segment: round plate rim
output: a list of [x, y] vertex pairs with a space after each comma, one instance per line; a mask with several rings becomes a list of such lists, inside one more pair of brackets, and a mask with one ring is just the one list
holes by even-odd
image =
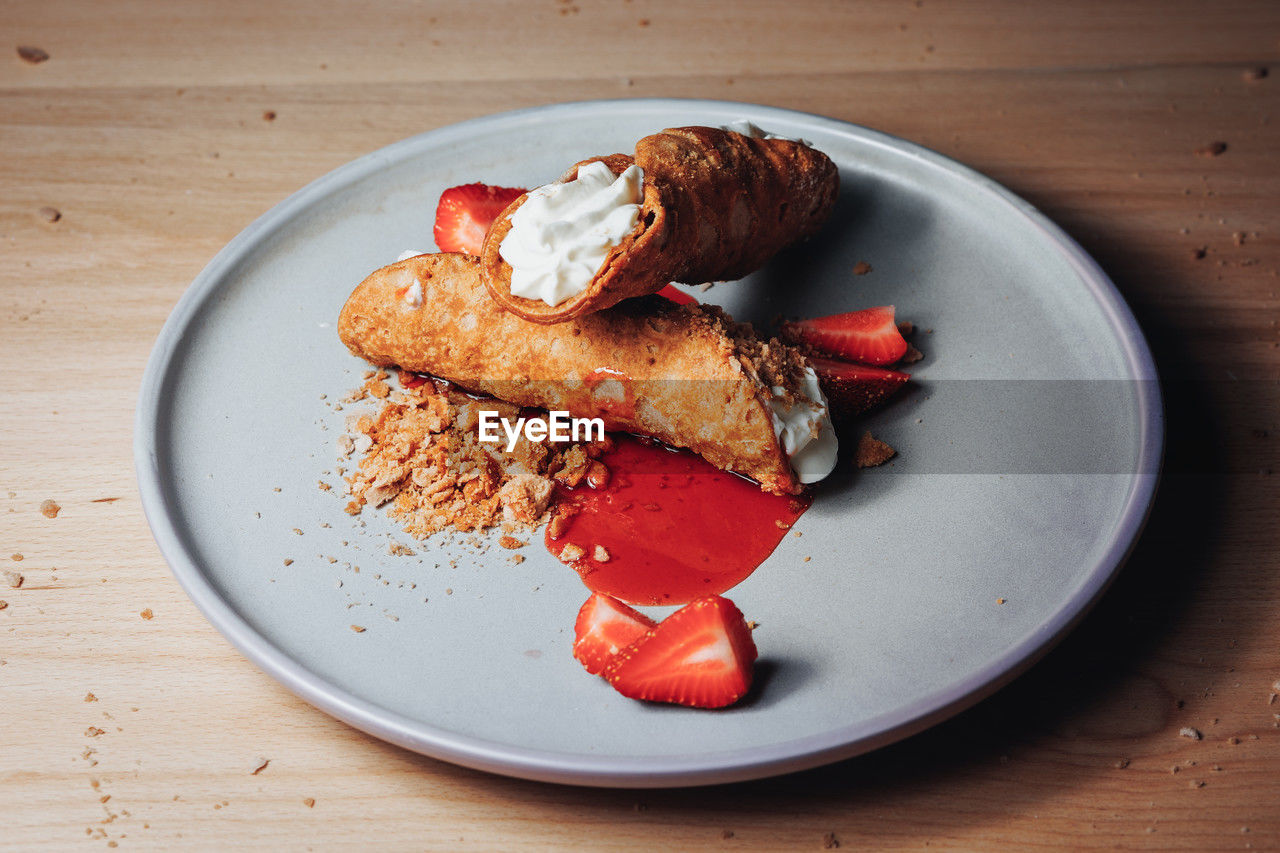
[[[642, 98], [565, 102], [488, 115], [424, 132], [364, 155], [327, 173], [272, 207], [228, 243], [189, 285], [166, 321], [147, 362], [137, 403], [134, 439], [135, 466], [143, 509], [158, 545], [176, 579], [206, 619], [246, 657], [296, 695], [330, 715], [362, 731], [415, 752], [468, 767], [526, 779], [607, 787], [662, 787], [742, 781], [806, 769], [867, 752], [928, 728], [986, 698], [1036, 662], [1078, 623], [1107, 588], [1140, 535], [1155, 496], [1164, 449], [1164, 414], [1156, 367], [1144, 336], [1125, 300], [1099, 265], [1076, 241], [1024, 199], [981, 173], [916, 143], [852, 123], [800, 111], [739, 102], [700, 99]], [[318, 199], [389, 164], [425, 143], [467, 138], [479, 128], [512, 127], [573, 116], [625, 112], [650, 113], [673, 107], [714, 111], [739, 110], [758, 123], [774, 119], [804, 123], [903, 155], [959, 178], [1016, 211], [1064, 256], [1107, 316], [1138, 390], [1139, 457], [1114, 537], [1078, 588], [1039, 630], [971, 674], [892, 712], [811, 736], [761, 747], [685, 756], [590, 756], [531, 749], [459, 734], [412, 719], [358, 697], [307, 670], [255, 630], [220, 596], [187, 546], [168, 498], [158, 461], [164, 391], [184, 332], [199, 308], [248, 249]]]

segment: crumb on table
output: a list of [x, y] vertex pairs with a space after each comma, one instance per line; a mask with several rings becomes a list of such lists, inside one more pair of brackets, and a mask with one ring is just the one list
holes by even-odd
[[24, 62], [31, 64], [39, 64], [45, 62], [50, 58], [50, 54], [45, 50], [39, 47], [26, 45], [21, 45], [16, 48], [17, 56]]

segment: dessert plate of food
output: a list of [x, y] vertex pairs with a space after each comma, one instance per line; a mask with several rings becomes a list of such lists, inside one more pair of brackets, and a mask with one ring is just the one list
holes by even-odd
[[999, 689], [1059, 640], [1101, 595], [1140, 533], [1157, 484], [1164, 429], [1155, 369], [1139, 328], [1114, 285], [1078, 245], [1024, 200], [968, 168], [904, 140], [833, 119], [742, 103], [652, 99], [563, 104], [490, 116], [425, 133], [354, 160], [286, 199], [227, 244], [183, 295], [157, 341], [142, 386], [134, 441], [141, 495], [155, 537], [180, 583], [214, 626], [271, 677], [329, 714], [382, 739], [443, 760], [529, 779], [614, 786], [690, 785], [758, 778], [853, 756], [924, 729]]

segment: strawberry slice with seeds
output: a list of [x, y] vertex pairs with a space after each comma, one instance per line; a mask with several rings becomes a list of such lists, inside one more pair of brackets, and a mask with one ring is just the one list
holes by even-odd
[[707, 708], [725, 707], [739, 700], [750, 689], [757, 650], [742, 614], [732, 602], [720, 596], [709, 596], [694, 601], [672, 614], [631, 645], [619, 652], [602, 674], [615, 689], [629, 698]]
[[850, 363], [826, 358], [809, 358], [809, 362], [816, 374], [821, 388], [834, 414], [838, 417], [858, 414], [874, 407], [898, 390], [911, 376], [906, 373], [890, 369]]
[[434, 230], [435, 243], [441, 252], [461, 252], [479, 256], [485, 235], [490, 225], [509, 204], [526, 191], [522, 189], [493, 186], [477, 183], [473, 183], [449, 188], [443, 192], [437, 206]]
[[617, 599], [601, 593], [593, 593], [580, 609], [575, 625], [574, 657], [579, 660], [591, 674], [600, 674], [618, 652], [643, 636], [655, 626], [655, 622]]
[[890, 305], [781, 324], [780, 333], [786, 339], [811, 346], [826, 356], [876, 366], [891, 364], [901, 359], [907, 351], [907, 344], [895, 321], [895, 307]]

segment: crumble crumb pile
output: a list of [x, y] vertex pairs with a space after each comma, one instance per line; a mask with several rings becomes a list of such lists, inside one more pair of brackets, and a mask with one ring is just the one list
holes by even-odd
[[359, 514], [366, 506], [383, 507], [411, 535], [420, 540], [445, 529], [466, 532], [502, 526], [504, 547], [515, 548], [527, 544], [508, 534], [535, 527], [546, 518], [556, 482], [571, 487], [587, 481], [594, 485], [608, 481], [608, 470], [598, 458], [612, 446], [611, 439], [589, 442], [531, 442], [522, 434], [509, 454], [505, 449], [505, 437], [497, 444], [478, 441], [479, 410], [497, 411], [503, 418], [546, 418], [545, 413], [517, 407], [492, 398], [476, 398], [441, 380], [425, 380], [416, 374], [400, 372], [400, 388], [392, 391], [386, 371], [366, 375], [364, 384], [346, 402], [373, 398], [382, 404], [376, 414], [349, 415], [346, 434], [339, 438], [339, 451], [344, 458], [358, 458], [357, 468], [346, 477], [349, 514]]

